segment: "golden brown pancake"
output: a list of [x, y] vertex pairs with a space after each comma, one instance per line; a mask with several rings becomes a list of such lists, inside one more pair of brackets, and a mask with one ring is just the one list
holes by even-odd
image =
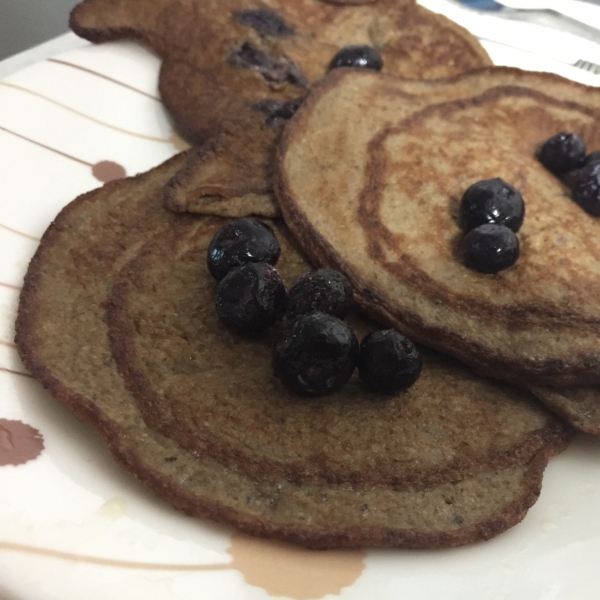
[[[418, 382], [405, 392], [389, 397], [366, 391], [356, 377], [334, 395], [304, 400], [286, 389], [272, 373], [271, 352], [279, 328], [273, 327], [262, 339], [245, 339], [224, 329], [215, 312], [216, 283], [205, 266], [208, 245], [222, 223], [201, 221], [180, 226], [157, 236], [119, 275], [109, 299], [108, 314], [113, 354], [148, 425], [191, 451], [212, 457], [234, 469], [265, 480], [284, 478], [292, 481], [392, 485], [416, 489], [460, 479], [484, 470], [520, 463], [564, 437], [564, 426], [527, 393], [479, 378], [453, 360], [423, 351], [424, 368]], [[274, 226], [283, 250], [276, 267], [289, 287], [310, 268], [280, 226]], [[374, 326], [356, 317], [351, 324], [361, 340]]]
[[[414, 82], [377, 74], [349, 71], [333, 73], [305, 103], [285, 131], [279, 157], [278, 197], [285, 219], [304, 250], [318, 264], [338, 268], [351, 279], [358, 303], [371, 315], [406, 332], [420, 342], [455, 357], [484, 374], [525, 386], [588, 386], [600, 384], [600, 222], [573, 202], [567, 188], [535, 159], [538, 146], [560, 130], [580, 133], [590, 149], [600, 148], [600, 91], [551, 75], [496, 67], [437, 82]], [[460, 250], [463, 237], [456, 218], [462, 193], [477, 180], [500, 177], [522, 192], [527, 212], [519, 236], [522, 254], [515, 266], [493, 276], [466, 269]]]
[[133, 38], [145, 43], [163, 59], [159, 84], [163, 100], [182, 132], [198, 144], [210, 140], [199, 161], [195, 159], [169, 186], [166, 202], [172, 210], [213, 213], [219, 200], [251, 195], [255, 199], [254, 212], [269, 217], [276, 209], [273, 198], [271, 178], [275, 148], [284, 119], [279, 116], [285, 104], [302, 100], [312, 83], [323, 77], [332, 58], [341, 47], [352, 44], [369, 44], [381, 51], [385, 72], [415, 78], [437, 78], [492, 64], [489, 57], [474, 37], [456, 24], [419, 6], [412, 0], [380, 0], [360, 6], [342, 6], [315, 0], [266, 0], [259, 2], [255, 0], [87, 0], [75, 8], [71, 17], [71, 27], [79, 35], [95, 42], [124, 38]]
[[[397, 490], [390, 486], [298, 485], [282, 479], [272, 483], [231, 469], [205, 455], [187, 451], [173, 441], [148, 428], [118, 372], [110, 351], [104, 308], [109, 289], [120, 267], [152, 246], [154, 236], [193, 217], [178, 217], [163, 209], [159, 190], [186, 157], [182, 155], [143, 175], [114, 182], [81, 197], [64, 208], [46, 232], [25, 277], [16, 326], [16, 340], [21, 357], [30, 371], [51, 394], [82, 420], [91, 424], [108, 446], [116, 461], [156, 494], [190, 514], [229, 524], [254, 535], [277, 538], [316, 548], [369, 546], [448, 547], [490, 538], [520, 521], [539, 495], [543, 470], [549, 457], [567, 443], [567, 430], [534, 455], [510, 467], [480, 472], [461, 481], [445, 483], [416, 492]], [[206, 219], [207, 226], [214, 227], [216, 220]]]

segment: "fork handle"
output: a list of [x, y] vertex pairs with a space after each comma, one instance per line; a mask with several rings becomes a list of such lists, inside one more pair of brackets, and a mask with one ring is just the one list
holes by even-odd
[[549, 0], [546, 6], [551, 10], [600, 30], [600, 6], [590, 3], [577, 0]]

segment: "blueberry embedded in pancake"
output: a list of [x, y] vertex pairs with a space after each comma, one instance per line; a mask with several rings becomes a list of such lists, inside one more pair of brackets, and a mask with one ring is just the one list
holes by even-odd
[[275, 12], [265, 8], [259, 8], [257, 9], [246, 9], [233, 12], [233, 17], [240, 25], [252, 28], [262, 36], [277, 37], [285, 37], [295, 34], [294, 29], [287, 24], [284, 19]]

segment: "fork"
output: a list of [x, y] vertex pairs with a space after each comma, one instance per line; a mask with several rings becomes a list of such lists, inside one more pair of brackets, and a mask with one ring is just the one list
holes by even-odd
[[[560, 18], [560, 29], [591, 40], [597, 43], [600, 39], [600, 32], [587, 25], [583, 25], [579, 22], [573, 23], [570, 17], [565, 17], [561, 19], [561, 15], [552, 15], [550, 11], [536, 9], [543, 4], [549, 5], [556, 0], [502, 0], [502, 4], [495, 0], [455, 0], [460, 4], [477, 11], [496, 13], [502, 13], [502, 16], [521, 21], [536, 22], [556, 27]], [[600, 65], [591, 61], [580, 59], [573, 62], [563, 59], [553, 53], [553, 60], [559, 60], [579, 69], [589, 72], [596, 75], [600, 74]], [[521, 44], [502, 43], [507, 46], [519, 47], [527, 51], [536, 53], [535, 49], [529, 46], [523, 47]], [[567, 2], [575, 2], [589, 6], [600, 13], [600, 6], [590, 4], [576, 0], [567, 0]], [[533, 8], [527, 9], [511, 8], [517, 5], [526, 4]], [[499, 39], [489, 38], [485, 35], [477, 35], [481, 38], [498, 43]], [[538, 15], [547, 17], [547, 24], [542, 22], [546, 19], [535, 18]], [[540, 53], [541, 57], [547, 55]], [[563, 4], [558, 0], [558, 4]]]
[[600, 74], [600, 65], [593, 63], [589, 61], [579, 59], [572, 66], [576, 67], [594, 74]]
[[[550, 11], [560, 14], [584, 24], [590, 26], [600, 29], [600, 6], [578, 0], [502, 0], [501, 5], [518, 10], [529, 10]], [[598, 34], [600, 38], [600, 31]]]
[[[548, 60], [560, 62], [571, 67], [574, 67], [583, 71], [588, 72], [594, 75], [600, 75], [600, 65], [586, 60], [580, 59], [574, 62], [566, 61], [556, 57], [550, 57], [543, 54], [534, 52], [530, 49], [519, 49], [520, 51], [533, 54], [548, 59]], [[518, 49], [513, 45], [501, 42], [496, 39], [490, 39], [485, 36], [479, 35], [478, 39], [483, 42], [491, 42], [494, 44], [504, 46], [508, 48], [513, 48]]]

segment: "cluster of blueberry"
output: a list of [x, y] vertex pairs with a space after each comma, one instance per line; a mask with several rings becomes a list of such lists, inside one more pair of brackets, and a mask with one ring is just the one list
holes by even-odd
[[418, 379], [421, 369], [421, 358], [413, 343], [394, 330], [377, 331], [365, 337], [360, 345], [354, 333], [343, 321], [352, 303], [352, 291], [348, 280], [340, 273], [331, 269], [321, 269], [304, 274], [287, 293], [282, 279], [275, 268], [281, 249], [273, 229], [253, 218], [242, 218], [227, 224], [216, 233], [208, 248], [207, 265], [210, 272], [219, 282], [216, 297], [216, 309], [220, 321], [233, 332], [249, 337], [258, 336], [285, 315], [288, 322], [273, 346], [272, 365], [276, 376], [291, 390], [303, 396], [317, 396], [329, 393], [344, 385], [358, 365], [359, 376], [368, 388], [386, 394], [392, 394], [408, 388]]
[[479, 181], [469, 187], [462, 197], [460, 209], [460, 225], [467, 233], [464, 240], [464, 251], [466, 266], [481, 273], [493, 274], [514, 265], [519, 257], [519, 242], [516, 234], [523, 223], [525, 207], [521, 194], [512, 186], [500, 178]]
[[[461, 225], [467, 233], [464, 240], [465, 262], [470, 269], [489, 274], [496, 273], [515, 264], [519, 256], [519, 243], [516, 234], [523, 222], [525, 207], [521, 194], [513, 187], [499, 178], [477, 182], [467, 189], [461, 201], [460, 216]], [[538, 151], [538, 159], [544, 166], [571, 187], [573, 200], [592, 216], [600, 216], [600, 152], [593, 152], [586, 156], [586, 145], [576, 133], [560, 132], [546, 141]]]
[[577, 134], [566, 132], [560, 132], [546, 141], [539, 150], [538, 159], [549, 171], [562, 178], [571, 189], [573, 200], [592, 216], [600, 216], [600, 152], [596, 151], [586, 155], [586, 147], [584, 142]]

